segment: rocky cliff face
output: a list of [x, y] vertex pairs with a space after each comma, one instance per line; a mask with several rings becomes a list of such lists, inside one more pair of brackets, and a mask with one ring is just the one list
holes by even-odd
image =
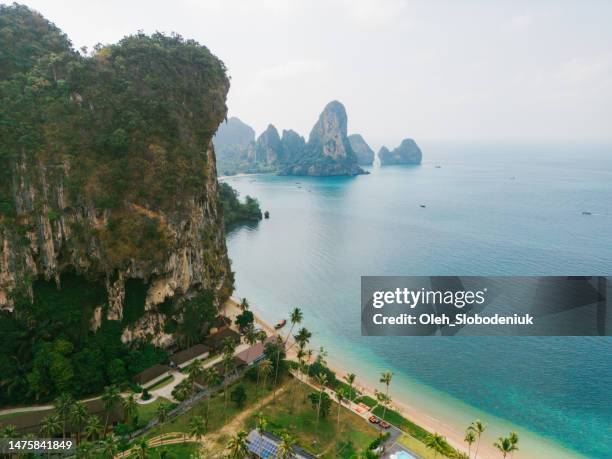
[[422, 159], [422, 153], [420, 149], [413, 139], [408, 138], [403, 140], [399, 146], [390, 152], [386, 147], [383, 147], [379, 150], [378, 154], [381, 165], [413, 164], [420, 164]]
[[357, 157], [357, 161], [359, 165], [372, 165], [374, 160], [374, 152], [365, 141], [360, 134], [351, 134], [348, 138], [352, 148], [355, 153]]
[[254, 154], [253, 161], [267, 165], [277, 165], [284, 162], [284, 150], [277, 129], [270, 123], [267, 128], [257, 139], [253, 152]]
[[[145, 314], [135, 323], [126, 325], [124, 336], [125, 341], [153, 336], [153, 341], [164, 345], [171, 338], [160, 331], [165, 317], [156, 307], [165, 301], [179, 301], [205, 289], [215, 292], [218, 300], [230, 293], [231, 276], [218, 200], [213, 134], [226, 114], [225, 98], [229, 87], [223, 64], [205, 48], [192, 41], [158, 35], [151, 36], [137, 35], [97, 51], [91, 58], [81, 57], [66, 45], [62, 53], [14, 73], [11, 80], [0, 81], [0, 135], [3, 139], [0, 160], [10, 180], [2, 182], [0, 198], [0, 307], [11, 310], [18, 296], [32, 296], [32, 282], [37, 279], [54, 280], [60, 287], [63, 273], [74, 272], [105, 285], [109, 303], [98, 306], [91, 323], [95, 328], [102, 319], [122, 320], [126, 281], [139, 278], [146, 286]], [[11, 46], [0, 39], [0, 48]]]
[[283, 172], [289, 175], [333, 176], [342, 175], [356, 175], [366, 173], [357, 165], [357, 158], [351, 146], [347, 136], [347, 117], [345, 107], [338, 101], [331, 101], [324, 109], [310, 133], [308, 142], [305, 148], [304, 155], [291, 164], [287, 165]]

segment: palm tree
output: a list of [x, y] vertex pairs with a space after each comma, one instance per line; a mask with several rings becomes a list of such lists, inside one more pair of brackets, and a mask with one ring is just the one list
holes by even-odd
[[430, 434], [427, 438], [425, 443], [427, 447], [434, 450], [434, 458], [436, 458], [438, 453], [444, 453], [447, 444], [445, 438], [441, 435], [437, 433], [433, 433], [435, 434]]
[[206, 431], [206, 427], [204, 419], [200, 416], [194, 416], [189, 422], [189, 434], [194, 437], [199, 441]]
[[344, 392], [342, 389], [335, 391], [335, 395], [337, 400], [338, 406], [337, 421], [337, 425], [338, 435], [340, 431], [340, 415], [342, 404], [346, 397], [345, 398]]
[[93, 415], [86, 420], [85, 426], [85, 433], [88, 440], [92, 440], [98, 438], [102, 431], [102, 426], [100, 420], [97, 416]]
[[234, 365], [234, 354], [235, 346], [226, 348], [223, 357], [224, 376], [223, 374], [224, 382], [224, 419], [226, 419], [227, 412], [228, 392], [228, 385], [229, 375], [230, 371]]
[[294, 458], [296, 453], [294, 445], [296, 444], [295, 440], [292, 436], [285, 432], [281, 434], [281, 440], [279, 444], [278, 442], [277, 448], [277, 452], [276, 459], [289, 459]]
[[516, 445], [518, 444], [519, 438], [517, 433], [513, 431], [514, 432], [510, 432], [509, 440], [515, 447], [516, 448], [512, 451], [511, 456], [512, 458], [514, 450], [518, 450], [518, 448]]
[[249, 349], [247, 351], [247, 362], [249, 362], [250, 353], [252, 349], [253, 346], [257, 343], [258, 339], [258, 333], [256, 332], [253, 324], [249, 324], [245, 332], [245, 341], [248, 345], [249, 343]]
[[248, 300], [245, 298], [243, 298], [240, 303], [239, 306], [240, 310], [243, 312], [247, 311], [250, 307]]
[[497, 442], [494, 443], [494, 445], [502, 454], [503, 458], [506, 458], [507, 454], [518, 450], [518, 447], [512, 442], [510, 438], [505, 438], [499, 437]]
[[113, 458], [117, 454], [118, 446], [118, 439], [114, 434], [110, 434], [101, 444], [104, 457]]
[[311, 336], [312, 338], [312, 333], [307, 329], [303, 326], [294, 337], [294, 338], [297, 344], [303, 348], [308, 343], [309, 343]]
[[136, 449], [137, 455], [139, 459], [146, 459], [147, 457], [148, 444], [146, 440], [147, 439], [142, 438], [138, 443]]
[[391, 401], [391, 398], [387, 395], [386, 394], [376, 390], [375, 394], [377, 399], [379, 403], [383, 404], [383, 414], [382, 419], [384, 422], [386, 414], [386, 410]]
[[82, 402], [76, 401], [72, 407], [69, 415], [71, 423], [75, 426], [77, 430], [76, 435], [76, 439], [77, 445], [79, 444], [82, 430], [85, 423], [89, 415], [88, 411], [86, 407]]
[[89, 459], [93, 457], [93, 444], [89, 442], [85, 441], [84, 440], [77, 448], [76, 453], [76, 457], [79, 459]]
[[59, 416], [61, 420], [62, 424], [62, 439], [65, 440], [66, 436], [66, 424], [71, 411], [74, 400], [70, 394], [66, 393], [62, 393], [54, 402], [54, 407], [56, 412]]
[[[384, 372], [383, 374], [382, 372], [379, 382], [385, 384], [386, 386], [386, 398], [389, 402], [390, 401], [389, 394], [389, 387], [392, 380], [393, 374], [392, 372]], [[383, 411], [383, 421], [386, 413], [386, 409], [387, 405], [385, 404]]]
[[317, 382], [320, 386], [319, 397], [318, 401], [317, 414], [316, 430], [318, 433], [318, 426], [319, 422], [321, 405], [322, 401], [322, 394], [324, 390], [324, 388], [327, 383], [327, 375], [324, 373], [319, 373], [316, 378]]
[[260, 411], [256, 416], [257, 421], [257, 425], [256, 428], [259, 435], [263, 435], [267, 427], [267, 420]]
[[[265, 389], [268, 376], [272, 373], [273, 369], [272, 362], [268, 359], [264, 359], [259, 363], [258, 368], [258, 372], [257, 387], [259, 387], [259, 383], [260, 375], [264, 376], [263, 377], [263, 381], [262, 385]], [[259, 393], [259, 389], [257, 389], [257, 393]]]
[[476, 436], [473, 430], [472, 429], [468, 429], [465, 436], [464, 441], [469, 444], [468, 445], [468, 459], [470, 458], [471, 454], [471, 449], [472, 445], [476, 440]]
[[291, 311], [290, 316], [291, 327], [285, 339], [284, 345], [285, 343], [285, 346], [287, 342], [292, 333], [294, 326], [301, 323], [303, 319], [303, 313], [300, 308], [296, 307]]
[[306, 360], [308, 363], [307, 374], [307, 378], [311, 377], [310, 376], [310, 364], [312, 360], [313, 354], [313, 350], [309, 348], [305, 352], [305, 356]]
[[54, 412], [43, 419], [41, 426], [40, 432], [42, 436], [48, 438], [52, 438], [58, 433], [62, 431], [62, 423], [59, 416]]
[[477, 436], [477, 444], [474, 458], [476, 459], [478, 456], [479, 445], [482, 433], [484, 432], [486, 427], [484, 423], [477, 419], [477, 420], [473, 421], [471, 425], [470, 425], [468, 429], [475, 431], [474, 432]]
[[124, 413], [124, 420], [126, 423], [131, 420], [138, 410], [137, 402], [134, 394], [131, 394], [124, 398], [122, 402]]
[[163, 402], [158, 405], [158, 406], [156, 410], [156, 415], [158, 422], [160, 426], [161, 436], [160, 445], [163, 446], [164, 426], [164, 424], [167, 419], [168, 412], [169, 410], [167, 404]]
[[103, 403], [106, 415], [105, 416], [105, 422], [104, 427], [103, 436], [105, 439], [108, 428], [108, 424], [112, 409], [122, 400], [119, 389], [114, 385], [104, 387], [103, 393], [101, 398]]
[[191, 383], [191, 393], [194, 394], [195, 392], [195, 387], [196, 379], [202, 374], [203, 368], [203, 362], [199, 359], [195, 359], [188, 367], [188, 377]]
[[296, 356], [298, 360], [298, 370], [300, 379], [302, 379], [303, 375], [304, 359], [306, 355], [304, 348], [300, 345], [296, 354]]
[[275, 373], [273, 387], [273, 399], [275, 402], [277, 380], [280, 366], [280, 356], [281, 352], [284, 348], [284, 343], [279, 335], [278, 337], [277, 335], [276, 350], [276, 358]]
[[207, 399], [207, 405], [205, 419], [205, 428], [207, 432], [210, 410], [210, 403], [212, 396], [212, 392], [213, 388], [217, 386], [220, 382], [220, 377], [218, 372], [212, 367], [209, 367], [204, 370], [203, 377], [204, 381], [207, 386], [208, 390]]
[[1, 433], [1, 437], [4, 438], [17, 438], [18, 436], [16, 427], [13, 425], [8, 425], [3, 428], [3, 429]]
[[346, 381], [349, 386], [349, 398], [352, 402], [354, 400], [353, 387], [354, 384], [356, 379], [356, 375], [353, 373], [351, 373], [344, 376], [345, 381]]
[[248, 442], [247, 433], [243, 431], [239, 431], [236, 436], [230, 438], [227, 444], [226, 450], [227, 449], [229, 454], [229, 458], [234, 459], [243, 459], [247, 457], [249, 453], [248, 446], [249, 440]]

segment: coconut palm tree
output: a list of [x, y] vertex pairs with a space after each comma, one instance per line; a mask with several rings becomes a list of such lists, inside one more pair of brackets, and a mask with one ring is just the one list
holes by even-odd
[[93, 457], [93, 449], [94, 445], [88, 441], [84, 441], [77, 447], [76, 452], [76, 458], [79, 459], [89, 459]]
[[200, 359], [196, 359], [189, 365], [187, 370], [188, 374], [189, 381], [191, 382], [191, 394], [195, 394], [195, 387], [196, 379], [202, 374], [203, 370], [203, 364]]
[[100, 435], [102, 431], [102, 426], [100, 420], [97, 416], [93, 415], [86, 420], [85, 426], [85, 433], [88, 440], [97, 439]]
[[298, 360], [298, 369], [300, 380], [303, 376], [303, 373], [304, 361], [306, 354], [303, 347], [300, 345], [296, 354], [296, 356]]
[[48, 438], [52, 438], [58, 433], [62, 431], [62, 423], [60, 418], [58, 414], [52, 413], [43, 419], [40, 430], [40, 434], [44, 437]]
[[124, 422], [128, 423], [136, 414], [138, 410], [138, 405], [134, 394], [130, 394], [122, 400], [122, 404], [124, 413]]
[[468, 443], [468, 459], [470, 458], [471, 454], [471, 449], [472, 445], [476, 440], [476, 435], [472, 429], [468, 429], [464, 438], [464, 442]]
[[210, 403], [212, 396], [212, 392], [214, 388], [220, 384], [221, 380], [219, 373], [212, 367], [209, 367], [204, 370], [203, 377], [204, 381], [207, 386], [208, 390], [207, 397], [207, 404], [205, 418], [205, 429], [207, 432], [210, 410]]
[[250, 306], [248, 301], [246, 298], [242, 298], [241, 302], [239, 303], [239, 307], [242, 312], [249, 310]]
[[72, 396], [67, 393], [63, 393], [55, 400], [54, 405], [55, 410], [59, 417], [62, 423], [62, 439], [65, 440], [66, 436], [66, 427], [67, 421], [71, 411], [74, 400]]
[[[385, 393], [387, 401], [390, 401], [389, 394], [389, 387], [392, 380], [393, 374], [392, 372], [383, 372], [379, 381], [381, 383], [385, 384], [386, 388], [386, 393]], [[383, 411], [383, 421], [386, 413], [387, 404], [385, 404]]]
[[386, 412], [388, 406], [391, 402], [391, 400], [390, 396], [386, 395], [386, 394], [376, 390], [375, 394], [378, 402], [382, 404], [383, 406], [383, 414], [382, 418], [383, 422], [385, 420]]
[[311, 349], [310, 348], [305, 351], [305, 358], [307, 362], [308, 366], [307, 371], [307, 378], [311, 377], [310, 376], [310, 366], [312, 359], [314, 351]]
[[224, 374], [223, 376], [224, 380], [224, 419], [226, 419], [227, 412], [228, 392], [228, 387], [229, 375], [234, 365], [234, 352], [232, 348], [227, 348], [223, 356], [223, 360]]
[[104, 406], [105, 412], [105, 420], [104, 427], [103, 436], [105, 439], [108, 428], [108, 425], [110, 414], [112, 410], [122, 399], [120, 392], [117, 386], [113, 385], [104, 388], [103, 393], [101, 398]]
[[511, 453], [519, 449], [516, 446], [511, 440], [510, 438], [505, 438], [499, 437], [497, 442], [494, 443], [494, 445], [502, 454], [503, 458], [506, 458], [507, 454]]
[[265, 390], [267, 379], [271, 374], [273, 370], [273, 366], [271, 361], [268, 359], [264, 359], [259, 363], [258, 368], [258, 380], [257, 384], [259, 384], [259, 381], [260, 375], [264, 377], [263, 378], [262, 386]]
[[256, 420], [257, 424], [256, 428], [259, 435], [263, 435], [267, 427], [267, 420], [263, 414], [263, 413], [259, 412], [256, 416]]
[[353, 372], [344, 376], [344, 379], [349, 386], [349, 398], [352, 402], [354, 399], [353, 386], [355, 382], [356, 378], [356, 376]]
[[277, 446], [277, 452], [276, 459], [290, 459], [294, 458], [296, 453], [295, 449], [295, 445], [296, 441], [291, 435], [285, 432], [281, 434], [281, 440]]
[[77, 446], [80, 442], [80, 439], [82, 430], [85, 423], [89, 415], [88, 411], [86, 407], [83, 403], [77, 401], [72, 405], [69, 416], [71, 422], [77, 429], [76, 434], [76, 438]]
[[204, 419], [200, 416], [194, 416], [189, 422], [189, 433], [193, 438], [194, 436], [199, 442], [206, 431], [206, 427]]
[[346, 399], [344, 392], [341, 388], [335, 392], [335, 394], [338, 406], [337, 419], [337, 434], [339, 434], [340, 430], [340, 414], [343, 401]]
[[161, 436], [160, 445], [163, 446], [164, 426], [164, 424], [167, 419], [167, 417], [169, 409], [166, 403], [162, 402], [158, 406], [156, 410], [156, 414], [157, 420], [160, 426]]
[[249, 344], [249, 348], [247, 351], [247, 362], [249, 362], [250, 355], [252, 348], [258, 341], [258, 334], [255, 330], [255, 328], [253, 324], [249, 324], [246, 329], [244, 337], [246, 343]]
[[476, 459], [478, 457], [478, 453], [481, 436], [483, 432], [484, 432], [486, 427], [484, 423], [478, 419], [474, 421], [473, 421], [471, 425], [467, 428], [473, 430], [477, 437], [477, 444], [474, 458]]
[[285, 339], [284, 345], [285, 343], [285, 346], [287, 342], [292, 333], [294, 326], [301, 323], [303, 319], [303, 313], [300, 308], [296, 307], [291, 311], [290, 316], [291, 327]]
[[315, 361], [324, 366], [327, 366], [327, 362], [326, 358], [328, 355], [328, 353], [322, 345], [319, 349], [318, 354]]
[[247, 433], [243, 431], [239, 431], [234, 437], [231, 437], [227, 444], [228, 457], [232, 459], [243, 459], [247, 457], [249, 453], [248, 446], [249, 440], [248, 442]]
[[277, 380], [279, 372], [280, 364], [280, 355], [282, 350], [284, 350], [284, 343], [282, 339], [279, 334], [276, 341], [276, 356], [275, 373], [273, 385], [273, 399], [275, 402], [277, 384]]
[[518, 444], [519, 438], [517, 433], [513, 431], [514, 432], [510, 432], [510, 436], [508, 437], [511, 443], [516, 447], [514, 451], [513, 450], [511, 453], [511, 457], [512, 457], [515, 450], [519, 450], [517, 449], [519, 448], [515, 446]]
[[147, 457], [147, 453], [149, 446], [146, 440], [146, 439], [143, 438], [137, 443], [136, 448], [137, 457], [140, 459], [146, 459]]
[[437, 433], [428, 435], [425, 443], [427, 447], [434, 450], [434, 458], [436, 458], [438, 453], [442, 453], [443, 455], [445, 449], [447, 445], [445, 438], [441, 435]]
[[18, 436], [16, 427], [13, 425], [6, 425], [2, 430], [1, 435], [0, 433], [1, 438], [17, 438]]
[[118, 449], [118, 440], [116, 435], [112, 434], [105, 439], [101, 443], [102, 449], [104, 457], [110, 458], [114, 458], [117, 453]]
[[319, 422], [321, 405], [322, 401], [322, 394], [327, 383], [327, 375], [324, 373], [319, 373], [319, 375], [317, 375], [316, 380], [320, 387], [318, 403], [317, 412], [316, 430], [318, 433], [318, 426]]

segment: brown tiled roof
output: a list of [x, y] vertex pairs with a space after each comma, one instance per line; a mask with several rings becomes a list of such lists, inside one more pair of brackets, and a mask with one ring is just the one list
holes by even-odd
[[165, 365], [157, 364], [151, 367], [150, 367], [135, 375], [133, 379], [135, 383], [140, 385], [144, 385], [165, 373], [165, 372], [169, 371], [169, 367]]
[[233, 339], [234, 341], [239, 342], [240, 340], [240, 334], [237, 332], [229, 328], [221, 330], [217, 333], [209, 337], [204, 340], [205, 345], [214, 350], [220, 349], [222, 345], [224, 340], [229, 337]]
[[203, 344], [198, 344], [178, 352], [170, 356], [170, 361], [176, 365], [180, 365], [188, 361], [198, 357], [210, 351], [209, 347], [208, 347]]
[[264, 354], [265, 345], [276, 341], [276, 336], [269, 336], [264, 343], [259, 342], [253, 346], [236, 354], [236, 358], [240, 359], [244, 364], [249, 364], [257, 360]]

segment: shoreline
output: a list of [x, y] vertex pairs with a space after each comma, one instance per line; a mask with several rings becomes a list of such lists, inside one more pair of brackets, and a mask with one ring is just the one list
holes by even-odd
[[[483, 412], [481, 419], [488, 427], [502, 425], [515, 429], [523, 441], [519, 443], [519, 450], [513, 455], [517, 459], [540, 459], [551, 454], [555, 457], [571, 459], [586, 457], [575, 451], [570, 450], [555, 442], [505, 420], [491, 414]], [[468, 448], [464, 441], [465, 431], [452, 423], [430, 414], [423, 408], [407, 402], [392, 389], [393, 401], [389, 407], [399, 412], [402, 416], [430, 432], [443, 435], [449, 444], [459, 451], [467, 454]], [[483, 434], [479, 449], [478, 459], [499, 457], [500, 453], [492, 444], [497, 438], [498, 434], [493, 434], [492, 429]], [[335, 373], [339, 380], [343, 380], [345, 375], [356, 371], [347, 367], [346, 362], [327, 357], [328, 367]], [[288, 332], [289, 323], [282, 330], [277, 330], [267, 322], [261, 318], [261, 314], [256, 313], [251, 305], [255, 323], [269, 334], [278, 334], [282, 336]], [[354, 386], [363, 394], [375, 398], [376, 384], [358, 374], [357, 382]], [[233, 319], [240, 313], [237, 298], [232, 297], [223, 305], [222, 312]], [[295, 361], [295, 352], [290, 348], [287, 353], [287, 358]], [[473, 454], [475, 445], [471, 448]], [[476, 411], [480, 410], [470, 407]]]

